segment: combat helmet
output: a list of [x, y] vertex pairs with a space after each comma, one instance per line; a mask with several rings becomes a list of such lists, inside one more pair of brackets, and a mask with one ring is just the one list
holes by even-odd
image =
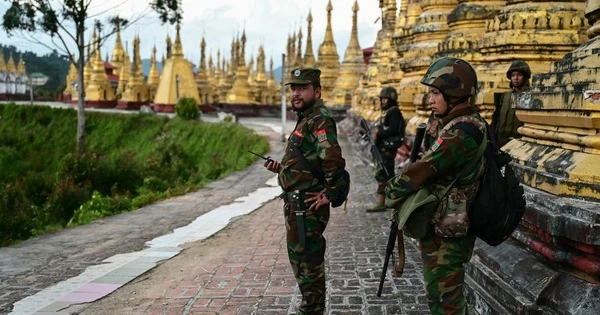
[[521, 71], [526, 78], [527, 81], [531, 76], [531, 71], [529, 66], [525, 61], [521, 60], [515, 60], [511, 65], [509, 68], [506, 73], [506, 76], [510, 81], [511, 77], [511, 72], [514, 71]]
[[380, 93], [379, 96], [381, 98], [386, 98], [394, 100], [396, 100], [398, 99], [398, 95], [397, 91], [394, 87], [390, 86], [387, 86], [382, 88]]
[[433, 62], [420, 82], [425, 85], [437, 88], [444, 94], [451, 97], [463, 98], [472, 96], [476, 94], [478, 81], [477, 80], [477, 75], [473, 67], [466, 61], [462, 59], [451, 57], [442, 57]]

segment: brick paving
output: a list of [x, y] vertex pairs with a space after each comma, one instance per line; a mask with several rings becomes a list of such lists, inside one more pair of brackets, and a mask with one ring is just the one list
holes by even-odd
[[[123, 314], [258, 314], [294, 314], [301, 298], [287, 258], [281, 200], [275, 199], [250, 214], [231, 223], [229, 227], [206, 240], [187, 244], [181, 254], [163, 263], [120, 288], [110, 295], [93, 303], [74, 305], [61, 311], [66, 314], [114, 314], [116, 310]], [[372, 177], [373, 169], [367, 162], [364, 144], [357, 142], [349, 123], [341, 122], [339, 131], [350, 135], [340, 138], [352, 180], [352, 186], [346, 212], [342, 208], [332, 209], [330, 221], [325, 234], [327, 241], [326, 265], [327, 281], [327, 314], [333, 315], [372, 314], [428, 314], [424, 293], [420, 261], [417, 249], [413, 243], [406, 240], [407, 259], [403, 277], [391, 279], [389, 270], [381, 298], [376, 296], [390, 226], [389, 219], [390, 211], [379, 213], [367, 213], [363, 210], [375, 200], [376, 184]], [[84, 268], [89, 262], [73, 260], [73, 264]], [[211, 255], [205, 254], [208, 247]], [[274, 157], [280, 157], [276, 151]], [[69, 270], [77, 268], [72, 265]]]

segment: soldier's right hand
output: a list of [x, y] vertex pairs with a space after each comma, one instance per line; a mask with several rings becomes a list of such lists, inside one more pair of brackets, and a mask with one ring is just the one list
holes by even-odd
[[274, 173], [279, 173], [281, 168], [281, 166], [279, 162], [268, 157], [268, 160], [265, 161], [264, 166], [268, 170]]

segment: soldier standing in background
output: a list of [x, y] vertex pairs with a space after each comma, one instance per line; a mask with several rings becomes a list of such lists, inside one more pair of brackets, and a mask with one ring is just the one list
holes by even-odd
[[524, 124], [516, 117], [514, 106], [516, 97], [520, 94], [531, 90], [529, 80], [531, 76], [531, 71], [529, 66], [524, 60], [517, 60], [512, 63], [505, 76], [510, 80], [510, 86], [513, 91], [503, 93], [498, 103], [495, 108], [492, 118], [492, 129], [494, 130], [499, 147], [502, 147], [512, 139], [521, 137], [516, 130]]
[[[471, 259], [476, 235], [469, 233], [468, 208], [476, 196], [480, 180], [485, 170], [484, 159], [474, 161], [482, 138], [477, 140], [464, 130], [454, 127], [458, 125], [469, 125], [483, 134], [486, 126], [484, 121], [470, 104], [469, 100], [477, 93], [477, 74], [469, 63], [461, 59], [445, 57], [434, 61], [420, 83], [429, 86], [429, 102], [435, 117], [439, 121], [437, 138], [421, 159], [411, 165], [403, 172], [389, 181], [386, 190], [386, 196], [395, 200], [403, 200], [423, 187], [429, 187], [431, 192], [439, 197], [440, 201], [433, 215], [418, 224], [428, 226], [428, 233], [419, 240], [427, 300], [432, 315], [467, 314], [467, 304], [463, 293], [464, 273], [464, 264]], [[456, 179], [444, 197], [438, 195]]]
[[[326, 290], [324, 256], [326, 248], [326, 241], [323, 234], [330, 216], [330, 201], [336, 199], [341, 187], [347, 184], [343, 175], [345, 164], [340, 145], [337, 140], [337, 128], [331, 113], [324, 105], [321, 97], [320, 70], [313, 68], [299, 68], [291, 71], [290, 94], [292, 109], [298, 113], [298, 121], [290, 137], [281, 163], [273, 160], [267, 160], [264, 165], [268, 170], [278, 174], [279, 184], [284, 192], [281, 197], [284, 201], [284, 213], [287, 236], [287, 246], [289, 259], [302, 295], [302, 301], [297, 314], [312, 315], [323, 314], [325, 309]], [[311, 169], [324, 174], [324, 185], [316, 180]], [[303, 213], [304, 206], [308, 207]]]
[[383, 166], [376, 162], [377, 168], [375, 174], [375, 178], [378, 183], [377, 194], [377, 203], [365, 211], [372, 212], [384, 211], [387, 209], [385, 203], [385, 188], [388, 180], [392, 178], [395, 174], [395, 159], [398, 149], [402, 144], [404, 139], [406, 123], [397, 104], [398, 94], [395, 88], [388, 86], [382, 88], [379, 95], [380, 107], [383, 113], [379, 120], [374, 131], [372, 137], [383, 160]]

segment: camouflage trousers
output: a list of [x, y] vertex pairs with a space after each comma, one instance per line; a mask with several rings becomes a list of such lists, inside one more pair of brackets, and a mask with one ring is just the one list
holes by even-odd
[[[376, 168], [374, 177], [378, 183], [377, 194], [385, 194], [385, 189], [388, 180], [394, 177], [395, 167], [395, 161], [396, 151], [392, 151], [384, 148], [379, 148], [384, 163], [383, 167], [373, 158], [375, 161]], [[388, 176], [385, 171], [384, 168], [387, 170], [390, 175]]]
[[450, 238], [435, 235], [433, 227], [425, 237], [419, 240], [420, 247], [423, 264], [423, 271], [426, 288], [426, 298], [432, 315], [443, 315], [458, 314], [463, 315], [467, 313], [467, 304], [463, 292], [464, 275], [465, 273], [464, 264], [470, 260], [473, 252], [475, 237], [472, 233], [462, 237]]
[[284, 212], [286, 228], [288, 256], [297, 282], [302, 295], [302, 302], [299, 308], [298, 314], [309, 315], [319, 315], [323, 314], [325, 309], [326, 295], [325, 267], [324, 260], [326, 245], [326, 241], [323, 234], [328, 222], [330, 214], [330, 210], [329, 206], [312, 211], [306, 211], [305, 215], [305, 246], [303, 247], [298, 238], [296, 214], [295, 213], [296, 207], [295, 203], [286, 201], [284, 207]]

